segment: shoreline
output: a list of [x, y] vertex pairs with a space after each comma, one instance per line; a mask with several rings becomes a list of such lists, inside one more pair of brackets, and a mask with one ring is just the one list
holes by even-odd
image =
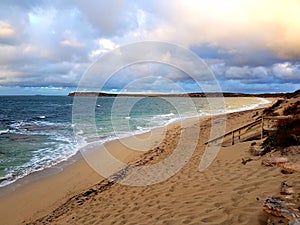
[[232, 110], [228, 110], [227, 112], [217, 113], [210, 115], [205, 115], [207, 114], [191, 117], [179, 118], [175, 118], [163, 125], [155, 127], [150, 128], [149, 130], [141, 131], [136, 131], [123, 137], [104, 141], [99, 143], [95, 142], [90, 143], [79, 148], [75, 154], [68, 158], [56, 164], [44, 168], [40, 170], [35, 171], [13, 181], [12, 182], [0, 187], [0, 197], [10, 192], [12, 192], [18, 188], [48, 176], [54, 175], [63, 171], [65, 167], [66, 167], [73, 163], [82, 158], [82, 154], [81, 153], [82, 149], [88, 148], [90, 144], [91, 145], [95, 145], [95, 147], [111, 142], [124, 139], [129, 138], [133, 136], [142, 135], [150, 132], [150, 133], [154, 130], [159, 129], [163, 129], [168, 126], [174, 124], [179, 123], [184, 120], [197, 119], [208, 117], [220, 116], [238, 112], [249, 111], [264, 108], [274, 103], [278, 98], [272, 98], [250, 97], [246, 98], [255, 98], [260, 99], [260, 103], [252, 105], [249, 109], [247, 105], [240, 108]]
[[[48, 214], [64, 202], [73, 196], [104, 180], [105, 179], [98, 174], [87, 164], [85, 160], [81, 157], [80, 159], [65, 167], [62, 172], [44, 177], [35, 181], [18, 188], [14, 191], [0, 197], [1, 198], [0, 209], [1, 214], [3, 214], [2, 219], [7, 224], [21, 224], [23, 220], [27, 221], [35, 218], [39, 218]], [[186, 119], [187, 127], [192, 127], [193, 124], [205, 121], [208, 122], [210, 118], [205, 118], [197, 119], [193, 118], [188, 121]], [[120, 157], [129, 161], [135, 160], [140, 156], [132, 154], [132, 152], [125, 154], [122, 151]], [[233, 116], [243, 114], [252, 116], [254, 112], [263, 110], [261, 109], [255, 109], [253, 110], [243, 111], [229, 114], [226, 116]], [[118, 141], [109, 142], [110, 148], [115, 148]], [[46, 194], [47, 196], [41, 202], [39, 196], [43, 196]], [[168, 126], [172, 130], [176, 125], [173, 124]], [[14, 215], [17, 211], [19, 216]], [[226, 128], [230, 130], [230, 126]], [[117, 151], [116, 154], [121, 153]], [[54, 187], [50, 189], [47, 187]], [[14, 217], [13, 221], [10, 220]]]
[[[31, 221], [46, 215], [70, 198], [105, 179], [98, 174], [92, 169], [90, 167], [81, 155], [80, 151], [74, 156], [77, 159], [70, 163], [62, 162], [63, 166], [60, 171], [50, 173], [49, 170], [38, 171], [33, 177], [38, 178], [36, 179], [30, 180], [30, 176], [22, 185], [16, 182], [3, 188], [8, 188], [8, 192], [2, 192], [1, 198], [0, 209], [5, 224], [20, 224], [24, 221]], [[128, 151], [124, 154], [124, 148], [120, 148], [119, 140], [115, 140], [110, 142], [105, 143], [111, 149], [118, 149], [115, 151], [113, 150], [114, 154], [126, 162], [133, 161], [142, 156], [144, 154], [134, 154], [137, 152]], [[194, 126], [199, 123], [199, 121], [206, 123], [210, 120], [210, 117], [201, 117], [197, 118], [184, 119], [187, 128]], [[240, 111], [232, 113], [226, 113], [226, 117], [230, 117], [236, 115], [251, 115], [255, 112], [262, 111], [266, 106], [254, 109], [244, 111]], [[173, 132], [177, 124], [183, 121], [178, 121], [162, 127], [169, 129]], [[39, 196], [44, 196], [46, 193], [47, 197], [41, 202]], [[11, 218], [14, 217], [16, 212], [18, 212], [18, 216], [11, 221]], [[132, 136], [133, 137], [147, 135], [146, 133]], [[222, 115], [214, 115], [211, 117], [216, 118]], [[155, 129], [150, 132], [158, 133]], [[56, 187], [52, 189], [48, 189], [48, 187]], [[10, 211], [15, 207], [14, 212]], [[231, 125], [225, 129], [230, 129]], [[14, 186], [15, 184], [15, 188], [10, 188]], [[158, 130], [163, 128], [157, 128]]]

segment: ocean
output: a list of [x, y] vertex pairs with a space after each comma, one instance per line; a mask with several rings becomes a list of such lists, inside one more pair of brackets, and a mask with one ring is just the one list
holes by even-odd
[[[145, 98], [125, 97], [118, 98], [112, 97], [98, 97], [95, 107], [95, 114], [96, 134], [87, 133], [84, 129], [80, 134], [81, 139], [75, 138], [74, 129], [77, 125], [72, 122], [73, 98], [65, 96], [0, 96], [0, 187], [7, 185], [29, 174], [55, 165], [69, 158], [77, 153], [79, 149], [92, 142], [103, 143], [115, 139], [128, 136], [133, 134], [142, 133], [159, 126], [163, 126], [174, 121], [184, 118], [250, 109], [255, 108], [268, 102], [266, 100], [257, 98], [225, 98], [225, 108], [217, 108], [211, 109], [205, 98], [192, 98], [196, 111], [191, 111], [188, 107], [184, 107], [185, 98], [165, 98], [149, 97]], [[89, 97], [80, 97], [82, 101], [89, 101]], [[117, 99], [118, 104], [115, 103]]]

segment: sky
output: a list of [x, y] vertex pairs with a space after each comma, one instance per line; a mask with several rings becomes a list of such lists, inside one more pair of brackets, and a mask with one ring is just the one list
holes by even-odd
[[[126, 0], [95, 1], [89, 0], [28, 0], [24, 1], [12, 0], [0, 0], [0, 95], [25, 95], [30, 94], [63, 95], [76, 90], [79, 82], [87, 70], [104, 55], [122, 46], [143, 41], [158, 41], [178, 45], [191, 51], [203, 60], [214, 74], [222, 91], [227, 92], [259, 93], [272, 92], [290, 92], [300, 89], [300, 0], [294, 0], [208, 0]], [[164, 81], [169, 79], [184, 90], [190, 92], [198, 91], [190, 77], [181, 71], [168, 65], [156, 63], [145, 63], [119, 69], [105, 87], [105, 91], [119, 91], [137, 78], [143, 78], [143, 82], [135, 84], [135, 91], [166, 92], [172, 91]], [[146, 78], [150, 76], [158, 78], [153, 80]], [[152, 82], [156, 85], [151, 90]], [[138, 51], [131, 54], [139, 54]]]

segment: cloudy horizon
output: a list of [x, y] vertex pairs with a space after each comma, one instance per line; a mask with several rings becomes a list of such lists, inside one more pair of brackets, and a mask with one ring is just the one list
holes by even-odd
[[[0, 95], [43, 94], [63, 95], [76, 90], [78, 83], [86, 70], [98, 59], [104, 54], [119, 47], [136, 42], [152, 40], [172, 43], [188, 49], [204, 60], [215, 75], [223, 92], [263, 93], [270, 92], [292, 92], [300, 88], [300, 19], [299, 15], [300, 7], [300, 2], [293, 0], [271, 0], [253, 1], [249, 0], [207, 1], [201, 0], [197, 1], [187, 0], [161, 1], [156, 0], [148, 1], [123, 1], [119, 0], [105, 1], [91, 1], [69, 0], [65, 1], [35, 0], [22, 1], [10, 0], [0, 0]], [[175, 69], [148, 63], [144, 65], [139, 65], [118, 71], [118, 77], [112, 80], [107, 91], [118, 91], [137, 74], [145, 73], [173, 80], [186, 91], [195, 92], [194, 87], [182, 72]], [[158, 82], [157, 88], [163, 92], [168, 90], [165, 85]]]

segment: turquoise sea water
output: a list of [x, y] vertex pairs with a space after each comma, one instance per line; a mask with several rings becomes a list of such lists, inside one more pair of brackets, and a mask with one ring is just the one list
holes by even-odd
[[[190, 117], [254, 108], [260, 104], [265, 103], [261, 99], [253, 98], [226, 98], [225, 107], [210, 109], [208, 103], [205, 98], [193, 98], [193, 108], [186, 107], [186, 102], [185, 98], [136, 98], [132, 97], [128, 98], [124, 97], [120, 98], [108, 97], [104, 97], [98, 98], [96, 104], [92, 105], [95, 115], [96, 134], [87, 133], [89, 129], [80, 130], [82, 139], [75, 139], [73, 130], [76, 125], [72, 120], [73, 98], [62, 96], [2, 96], [0, 99], [0, 186], [4, 186], [35, 171], [41, 170], [56, 164], [69, 158], [78, 152], [79, 148], [87, 144], [95, 141], [99, 143], [134, 134], [144, 132], [154, 127], [161, 126], [184, 117]], [[84, 102], [91, 100], [87, 97], [81, 97]]]

